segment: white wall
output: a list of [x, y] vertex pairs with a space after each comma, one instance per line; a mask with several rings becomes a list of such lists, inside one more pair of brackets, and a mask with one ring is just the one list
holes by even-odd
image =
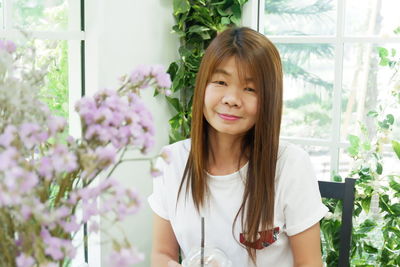
[[[179, 43], [176, 35], [170, 33], [174, 22], [172, 14], [172, 0], [91, 0], [86, 2], [86, 22], [87, 64], [86, 68], [87, 76], [87, 94], [91, 94], [98, 88], [115, 88], [118, 76], [130, 72], [137, 64], [161, 64], [167, 67], [177, 56], [177, 51]], [[125, 185], [135, 187], [143, 198], [143, 207], [138, 214], [130, 218], [123, 224], [123, 228], [130, 241], [146, 254], [146, 260], [136, 266], [150, 266], [149, 257], [151, 246], [152, 213], [148, 205], [145, 197], [151, 193], [152, 185], [152, 179], [149, 174], [149, 164], [141, 162], [126, 163], [115, 173], [115, 177], [123, 181]], [[153, 90], [151, 89], [143, 93], [143, 98], [152, 112], [156, 127], [156, 145], [150, 155], [156, 154], [162, 146], [168, 144], [168, 120], [172, 113], [162, 96], [152, 97]], [[101, 248], [101, 266], [110, 266], [104, 261], [110, 249], [108, 244], [103, 244]], [[96, 253], [91, 253], [92, 258], [90, 266], [97, 266], [98, 259], [94, 259]], [[108, 226], [103, 221], [102, 226], [110, 227], [111, 233], [118, 233], [116, 226]], [[103, 242], [107, 237], [101, 236]]]

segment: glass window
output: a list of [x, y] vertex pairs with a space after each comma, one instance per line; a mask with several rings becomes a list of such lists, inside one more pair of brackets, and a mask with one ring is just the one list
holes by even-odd
[[[314, 148], [308, 152], [312, 154], [319, 149], [330, 159], [323, 162], [329, 162], [330, 175], [338, 173], [345, 176], [349, 174], [351, 160], [342, 149], [348, 144], [347, 136], [351, 134], [358, 135], [359, 122], [364, 123], [370, 133], [375, 132], [375, 122], [367, 115], [369, 111], [377, 111], [381, 109], [397, 118], [400, 111], [387, 103], [384, 98], [390, 98], [393, 86], [390, 82], [394, 71], [389, 68], [380, 66], [379, 52], [382, 47], [389, 55], [395, 51], [400, 55], [399, 33], [400, 35], [400, 17], [397, 12], [400, 8], [400, 0], [368, 0], [364, 1], [350, 0], [343, 1], [333, 0], [265, 0], [264, 17], [259, 28], [278, 48], [282, 58], [284, 70], [284, 105], [281, 134], [282, 139]], [[394, 119], [393, 134], [395, 139], [400, 139], [400, 122]], [[317, 156], [313, 156], [321, 175], [327, 173]], [[343, 8], [337, 9], [340, 2]]]
[[400, 26], [400, 18], [399, 14], [400, 6], [400, 1], [396, 0], [365, 0], [361, 5], [359, 0], [345, 0], [345, 31], [346, 35], [365, 35], [369, 36], [372, 35], [383, 36], [381, 37], [394, 35], [394, 30]]
[[[396, 114], [400, 114], [400, 111], [393, 106], [387, 106], [388, 100], [391, 96], [391, 91], [393, 86], [390, 81], [394, 72], [385, 67], [380, 66], [379, 49], [384, 48], [390, 53], [395, 50], [400, 54], [400, 44], [374, 44], [357, 43], [353, 44], [345, 44], [344, 49], [343, 76], [341, 134], [341, 140], [346, 141], [348, 134], [358, 134], [359, 122], [365, 124], [368, 132], [372, 135], [376, 130], [375, 121], [366, 115], [371, 111], [377, 111], [381, 109], [386, 113]], [[394, 132], [399, 138], [399, 122], [395, 119]]]
[[13, 26], [26, 30], [43, 31], [54, 31], [75, 30], [79, 30], [77, 20], [78, 17], [73, 15], [74, 10], [72, 7], [76, 6], [79, 0], [38, 0], [12, 0], [12, 16]]
[[336, 1], [328, 0], [265, 0], [265, 20], [264, 33], [268, 35], [334, 35], [336, 27], [335, 21], [336, 19]]
[[332, 103], [333, 81], [334, 75], [333, 46], [328, 44], [276, 44], [279, 50], [282, 58], [284, 71], [284, 106], [282, 128], [282, 135], [287, 136], [322, 138], [329, 138], [332, 119]]

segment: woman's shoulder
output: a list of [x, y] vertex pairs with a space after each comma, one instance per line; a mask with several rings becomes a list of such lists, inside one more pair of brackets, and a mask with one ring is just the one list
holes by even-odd
[[294, 144], [287, 141], [280, 141], [278, 153], [278, 162], [282, 162], [295, 160], [301, 158], [308, 157], [308, 153], [303, 149], [299, 146]]
[[186, 139], [170, 144], [163, 147], [162, 151], [167, 151], [171, 156], [172, 157], [171, 160], [175, 160], [173, 156], [177, 157], [178, 156], [179, 158], [183, 156], [187, 157], [189, 154], [191, 146], [191, 139], [189, 138], [190, 139]]
[[277, 174], [281, 174], [284, 169], [290, 169], [292, 170], [302, 168], [308, 168], [310, 160], [308, 153], [304, 149], [297, 145], [291, 143], [287, 141], [281, 141], [279, 145], [277, 164]]
[[191, 139], [185, 139], [165, 146], [162, 148], [161, 153], [167, 156], [167, 160], [163, 165], [168, 169], [172, 169], [179, 170], [184, 169], [190, 152], [191, 143]]

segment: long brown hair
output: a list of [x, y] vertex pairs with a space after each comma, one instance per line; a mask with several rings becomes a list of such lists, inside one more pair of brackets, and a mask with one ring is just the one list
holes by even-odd
[[[245, 135], [242, 142], [241, 155], [247, 154], [249, 162], [242, 203], [233, 223], [232, 230], [239, 216], [241, 217], [242, 229], [249, 240], [256, 240], [259, 229], [273, 229], [274, 213], [275, 183], [276, 161], [277, 163], [282, 107], [282, 68], [279, 54], [275, 46], [263, 35], [249, 28], [243, 27], [239, 28], [235, 27], [226, 30], [219, 34], [210, 44], [206, 51], [197, 74], [193, 103], [191, 137], [191, 148], [178, 194], [178, 199], [185, 182], [186, 184], [186, 196], [190, 190], [197, 211], [205, 204], [205, 200], [208, 195], [208, 187], [206, 170], [209, 157], [209, 152], [208, 128], [211, 127], [205, 119], [203, 114], [205, 89], [213, 73], [221, 62], [233, 56], [239, 64], [239, 73], [249, 73], [254, 80], [258, 95], [258, 110], [255, 124]], [[254, 264], [256, 261], [256, 249], [245, 247]]]

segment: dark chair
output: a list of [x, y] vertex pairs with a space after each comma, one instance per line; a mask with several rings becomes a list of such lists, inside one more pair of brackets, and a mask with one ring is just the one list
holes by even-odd
[[341, 267], [348, 267], [350, 260], [351, 239], [352, 231], [352, 218], [354, 206], [355, 184], [356, 179], [350, 178], [346, 178], [344, 183], [338, 182], [318, 181], [321, 197], [325, 198], [329, 198], [343, 200], [342, 219], [340, 233], [339, 253], [338, 266]]

